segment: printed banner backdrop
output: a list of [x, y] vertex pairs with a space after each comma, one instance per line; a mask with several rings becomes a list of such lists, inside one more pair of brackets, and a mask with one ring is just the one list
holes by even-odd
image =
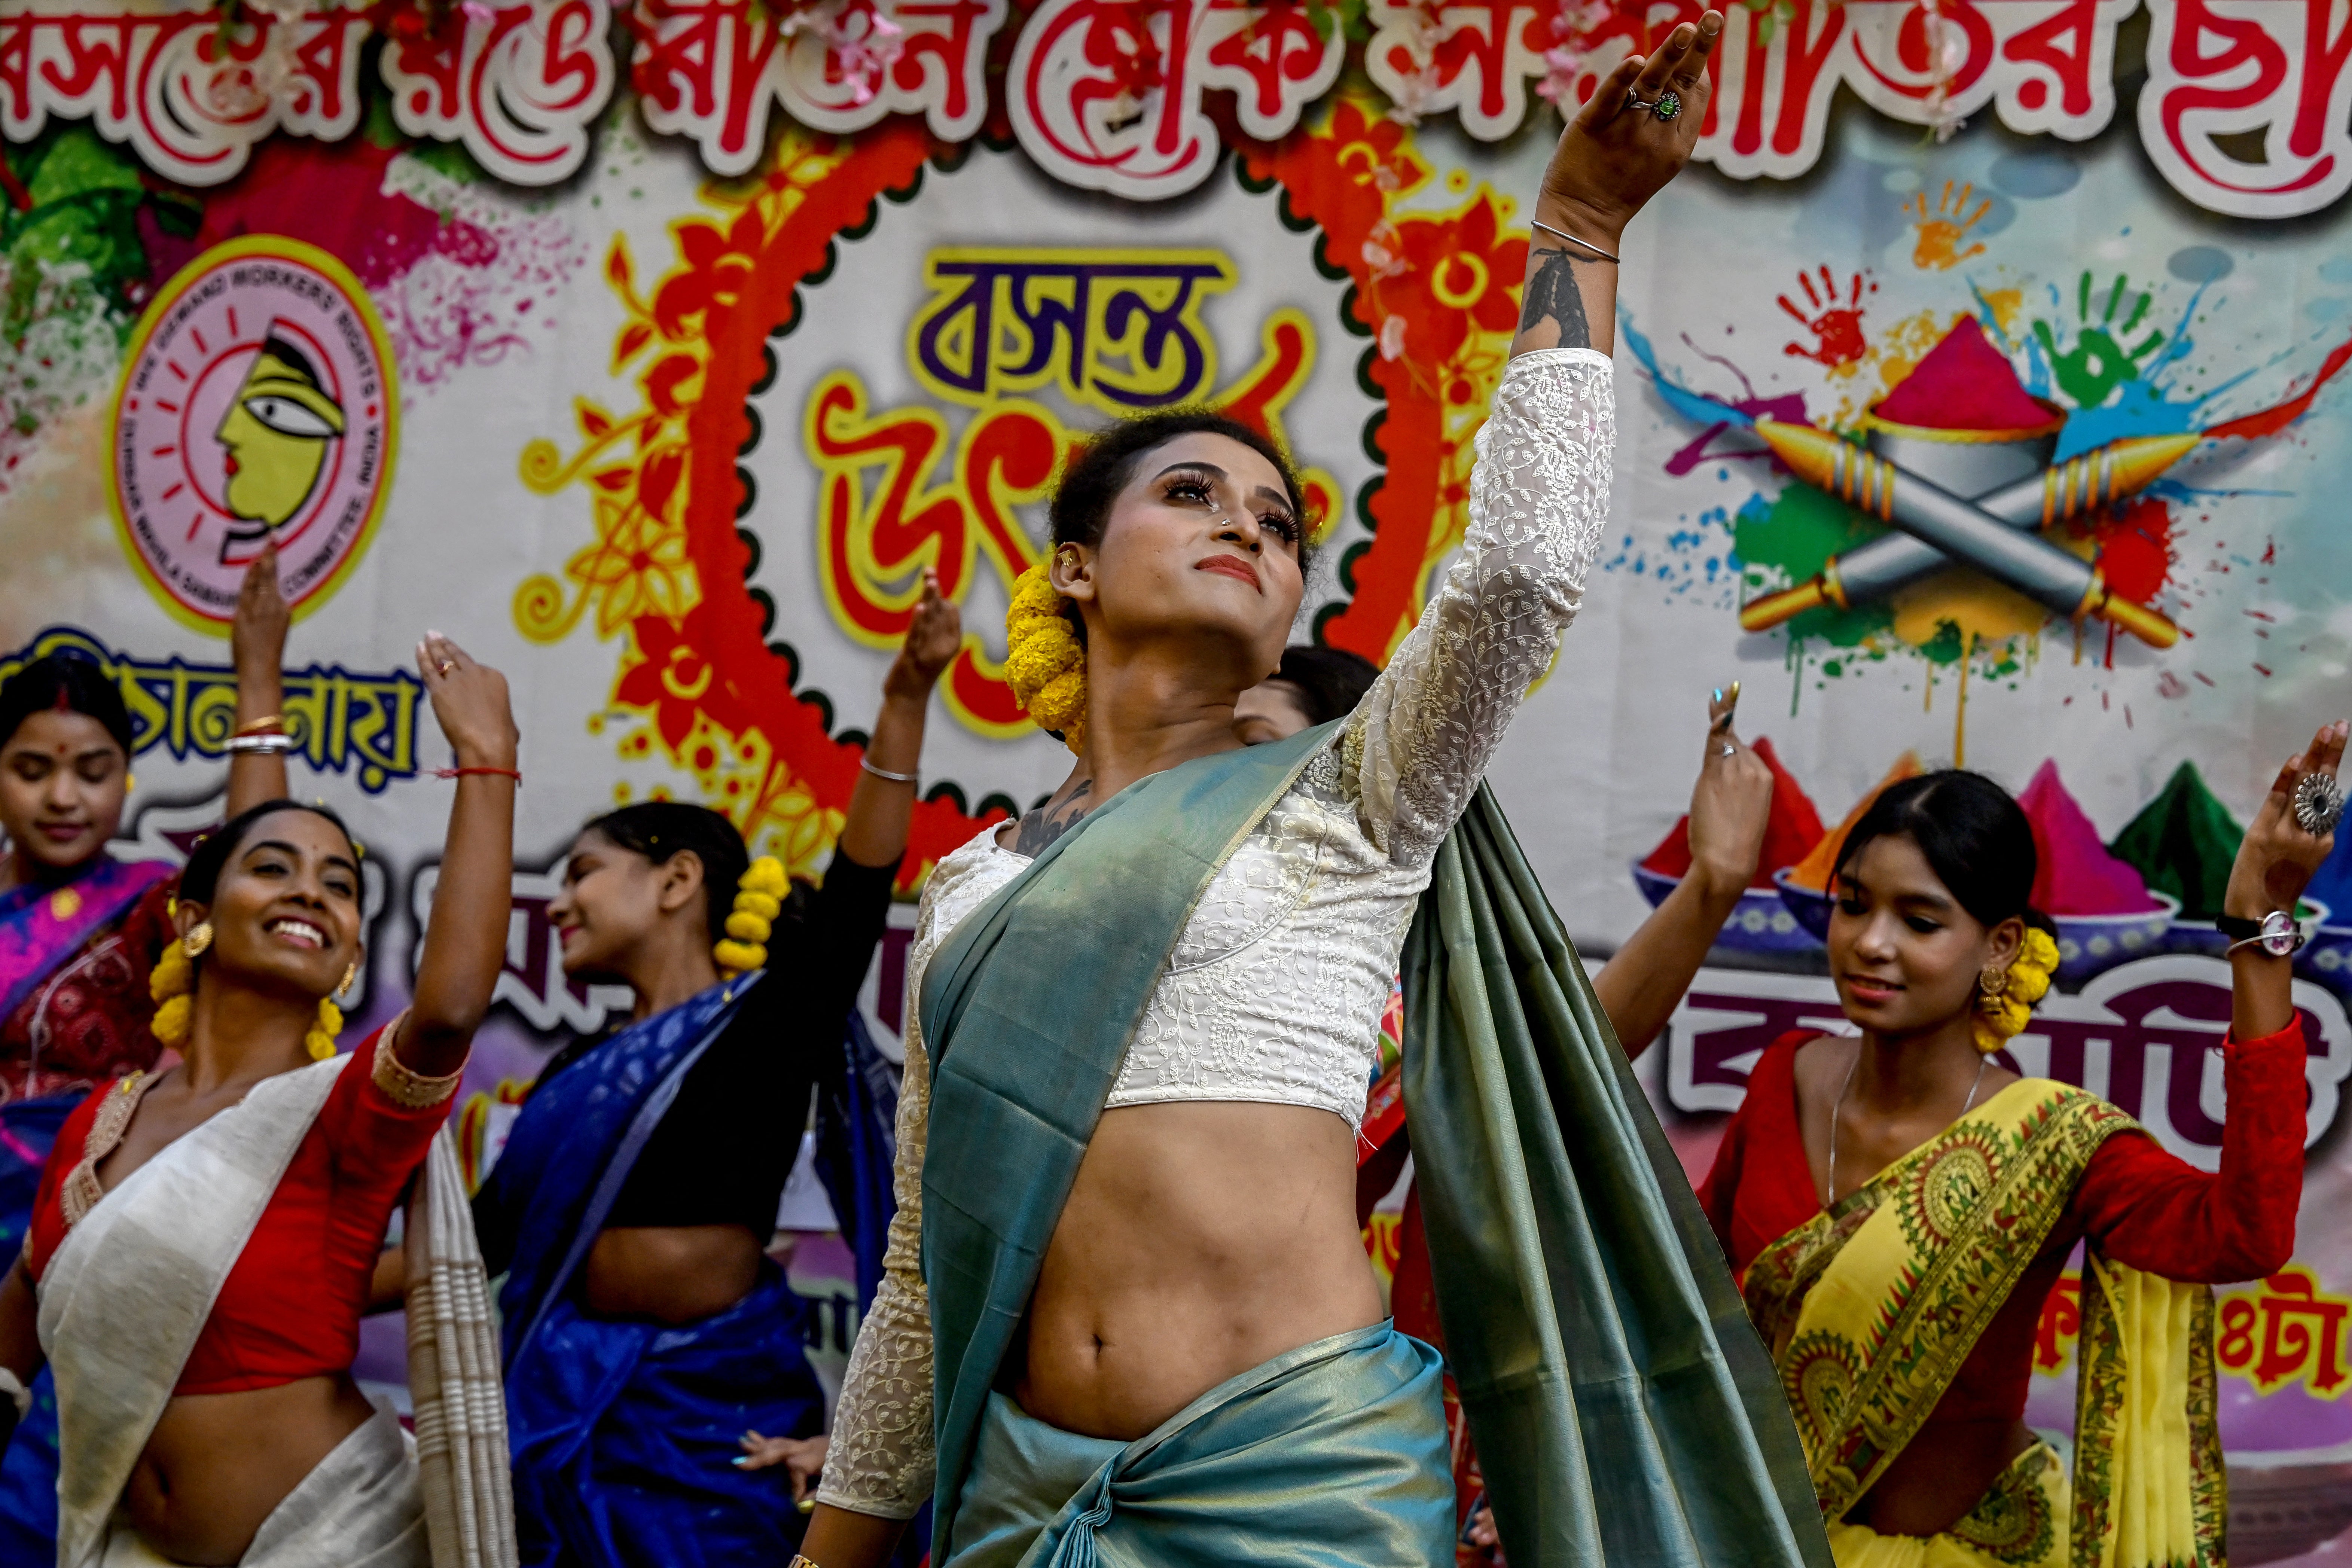
[[[0, 18], [5, 211], [0, 211], [0, 649], [79, 648], [117, 671], [139, 721], [137, 852], [176, 856], [217, 811], [233, 710], [225, 624], [241, 563], [275, 536], [298, 616], [288, 656], [299, 789], [345, 809], [368, 846], [372, 958], [350, 1038], [399, 1005], [432, 891], [448, 785], [411, 650], [434, 627], [510, 674], [525, 739], [515, 918], [499, 1009], [477, 1052], [463, 1122], [478, 1165], [546, 1053], [627, 999], [563, 981], [545, 914], [572, 832], [600, 809], [659, 795], [709, 800], [804, 876], [822, 872], [924, 565], [965, 608], [967, 642], [934, 702], [906, 896], [938, 856], [1054, 787], [1070, 759], [1024, 722], [1000, 676], [1007, 585], [1035, 557], [1054, 467], [1088, 428], [1132, 409], [1211, 401], [1280, 433], [1305, 466], [1326, 529], [1298, 635], [1383, 658], [1410, 625], [1465, 528], [1473, 440], [1506, 362], [1533, 192], [1567, 101], [1677, 11], [1478, 4], [1339, 10], [1069, 0], [833, 5], [800, 32], [740, 4], [465, 5], [424, 38], [344, 11], [256, 23], [223, 57], [175, 10], [128, 8], [114, 64], [85, 60], [87, 17], [45, 0]], [[2324, 0], [1853, 0], [1735, 8], [1702, 158], [1628, 237], [1622, 268], [1615, 512], [1577, 624], [1495, 765], [1493, 779], [1570, 930], [1596, 955], [1623, 939], [1688, 861], [1674, 832], [1699, 759], [1708, 689], [1740, 679], [1742, 733], [1769, 739], [1780, 784], [1766, 873], [1643, 1075], [1696, 1174], [1762, 1046], [1793, 1026], [1837, 1026], [1808, 856], [1890, 769], [1964, 762], [2028, 793], [2068, 968], [2013, 1061], [2107, 1094], [2191, 1162], [2217, 1164], [2228, 982], [2209, 922], [2236, 832], [2284, 757], [2351, 704], [2352, 542], [2336, 521], [2351, 482], [2352, 208], [2352, 23]], [[2299, 996], [2311, 1042], [2309, 1168], [2294, 1263], [2224, 1296], [2217, 1343], [2239, 1562], [2314, 1559], [2352, 1524], [2352, 1145], [2340, 1108], [2352, 1062], [2352, 850], [2316, 884]], [[2045, 1310], [2032, 1421], [2071, 1426], [2072, 1286]], [[812, 1245], [800, 1261], [836, 1356], [855, 1319], [845, 1254]], [[897, 1039], [908, 906], [867, 991], [878, 1037]]]

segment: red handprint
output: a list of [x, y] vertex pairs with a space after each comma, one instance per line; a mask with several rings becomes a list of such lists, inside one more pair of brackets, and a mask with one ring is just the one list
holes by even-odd
[[1817, 290], [1811, 276], [1801, 271], [1797, 280], [1813, 313], [1800, 309], [1786, 293], [1778, 297], [1780, 306], [1816, 336], [1816, 345], [1809, 349], [1792, 341], [1783, 346], [1785, 354], [1812, 359], [1834, 371], [1844, 371], [1863, 359], [1867, 346], [1861, 326], [1864, 293], [1876, 290], [1874, 282], [1865, 286], [1863, 273], [1853, 274], [1848, 296], [1842, 303], [1831, 270], [1824, 265], [1818, 268], [1821, 286]]

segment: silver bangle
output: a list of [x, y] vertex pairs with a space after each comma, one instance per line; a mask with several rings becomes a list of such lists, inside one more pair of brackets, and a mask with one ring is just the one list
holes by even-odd
[[1530, 227], [1547, 233], [1587, 251], [1599, 259], [1612, 265], [1620, 265], [1620, 258], [1580, 238], [1540, 221], [1530, 219]]
[[862, 755], [858, 763], [865, 772], [885, 781], [912, 785], [918, 784], [919, 775], [916, 773], [898, 773], [880, 768]]
[[230, 753], [283, 754], [291, 752], [298, 748], [292, 736], [281, 733], [266, 733], [255, 735], [234, 735], [225, 742], [224, 750]]

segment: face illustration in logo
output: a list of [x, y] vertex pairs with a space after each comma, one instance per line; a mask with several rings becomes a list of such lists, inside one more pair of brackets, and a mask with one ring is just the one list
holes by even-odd
[[324, 389], [310, 358], [273, 324], [214, 437], [225, 450], [226, 507], [235, 517], [260, 526], [253, 532], [266, 532], [295, 517], [316, 486], [331, 442], [345, 433], [344, 411]]

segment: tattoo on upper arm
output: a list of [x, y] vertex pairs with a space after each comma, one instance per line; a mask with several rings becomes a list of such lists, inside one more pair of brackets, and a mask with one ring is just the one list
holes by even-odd
[[1591, 336], [1569, 252], [1559, 247], [1549, 247], [1536, 251], [1538, 259], [1535, 269], [1525, 284], [1519, 332], [1528, 332], [1548, 319], [1556, 324], [1559, 334], [1557, 347], [1591, 347]]
[[1019, 819], [1012, 851], [1034, 858], [1083, 816], [1091, 805], [1091, 779], [1081, 781], [1066, 799], [1034, 810]]

